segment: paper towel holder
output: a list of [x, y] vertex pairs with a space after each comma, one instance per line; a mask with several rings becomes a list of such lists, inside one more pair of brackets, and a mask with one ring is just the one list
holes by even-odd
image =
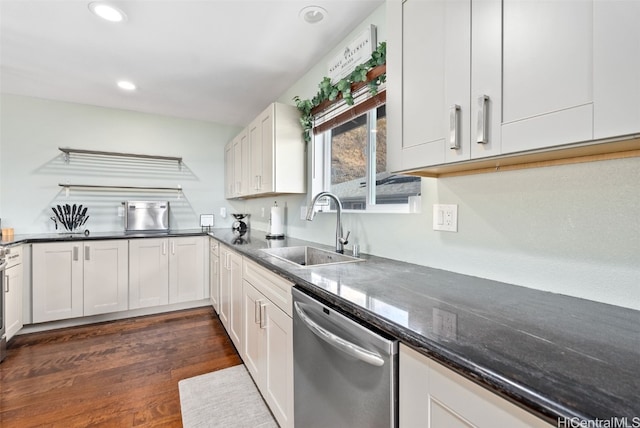
[[275, 201], [270, 213], [269, 224], [269, 231], [266, 235], [266, 239], [284, 239], [283, 226], [283, 215], [282, 208], [277, 206], [277, 201]]

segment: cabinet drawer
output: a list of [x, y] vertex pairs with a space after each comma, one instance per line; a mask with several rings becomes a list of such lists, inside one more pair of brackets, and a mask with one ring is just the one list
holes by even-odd
[[243, 279], [247, 281], [272, 302], [286, 313], [290, 317], [292, 317], [291, 288], [294, 284], [275, 274], [253, 262], [243, 257]]

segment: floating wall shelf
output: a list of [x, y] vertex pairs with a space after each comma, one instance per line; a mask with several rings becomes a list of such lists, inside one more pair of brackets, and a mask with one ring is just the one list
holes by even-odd
[[74, 153], [77, 154], [91, 155], [104, 156], [119, 157], [134, 158], [156, 160], [177, 162], [180, 166], [182, 162], [182, 157], [163, 156], [155, 155], [139, 154], [115, 152], [78, 149], [66, 148], [59, 147], [58, 149], [65, 154], [65, 161], [69, 162], [70, 158], [70, 154]]
[[181, 192], [183, 188], [179, 186], [175, 187], [166, 187], [144, 186], [129, 186], [107, 185], [97, 185], [75, 184], [67, 184], [59, 183], [59, 186], [69, 189], [70, 188], [78, 188], [101, 189], [112, 189], [135, 190], [141, 190], [164, 191], [172, 191]]

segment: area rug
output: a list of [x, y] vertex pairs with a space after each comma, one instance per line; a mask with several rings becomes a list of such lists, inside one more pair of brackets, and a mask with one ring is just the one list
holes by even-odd
[[278, 426], [263, 400], [244, 365], [239, 365], [233, 367], [182, 380], [179, 384], [179, 389], [183, 424], [184, 428], [216, 427], [257, 428], [277, 428]]

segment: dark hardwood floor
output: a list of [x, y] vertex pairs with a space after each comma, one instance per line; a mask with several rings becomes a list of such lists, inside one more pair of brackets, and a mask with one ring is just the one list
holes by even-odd
[[19, 427], [182, 427], [178, 384], [180, 380], [240, 364], [241, 360], [214, 311], [208, 307], [39, 333], [16, 336], [9, 344], [7, 358], [0, 365], [0, 426], [4, 428]]

